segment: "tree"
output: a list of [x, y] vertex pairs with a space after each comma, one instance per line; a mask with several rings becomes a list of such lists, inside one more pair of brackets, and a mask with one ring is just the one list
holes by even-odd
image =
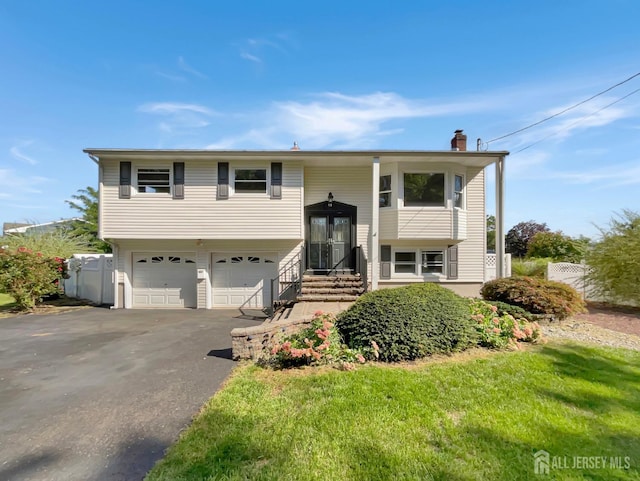
[[496, 221], [495, 216], [491, 215], [486, 215], [486, 230], [487, 250], [491, 251], [495, 251], [496, 246], [495, 242], [496, 238]]
[[528, 244], [527, 255], [528, 258], [548, 258], [556, 262], [565, 262], [578, 263], [582, 261], [584, 257], [588, 243], [588, 238], [575, 239], [559, 231], [557, 232], [539, 232], [535, 234]]
[[610, 300], [624, 304], [640, 304], [640, 250], [640, 214], [630, 210], [623, 210], [622, 214], [612, 218], [607, 229], [599, 227], [602, 237], [587, 253], [586, 261], [590, 268], [587, 278], [587, 283], [595, 293]]
[[525, 222], [521, 222], [512, 227], [508, 232], [505, 239], [505, 246], [508, 253], [521, 258], [527, 254], [529, 243], [535, 234], [539, 232], [549, 232], [549, 229], [545, 223], [540, 224], [532, 220]]
[[72, 225], [71, 233], [74, 235], [87, 238], [89, 241], [89, 247], [99, 252], [111, 252], [111, 245], [98, 238], [99, 200], [99, 195], [97, 190], [89, 186], [84, 189], [79, 189], [77, 194], [71, 196], [73, 200], [64, 201], [72, 208], [78, 211], [82, 214], [82, 219], [75, 221]]

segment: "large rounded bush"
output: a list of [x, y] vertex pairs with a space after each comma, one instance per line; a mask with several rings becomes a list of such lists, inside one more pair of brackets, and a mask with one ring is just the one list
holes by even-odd
[[378, 290], [363, 295], [349, 309], [338, 316], [336, 326], [346, 343], [353, 349], [371, 347], [373, 341], [378, 344], [380, 359], [384, 361], [411, 360], [436, 353], [446, 353], [464, 349], [477, 342], [477, 333], [470, 315], [470, 310], [468, 301], [449, 290], [433, 283], [426, 283], [404, 287]]
[[510, 277], [492, 280], [484, 284], [481, 290], [481, 294], [484, 299], [492, 301], [500, 301], [520, 307], [533, 314], [547, 314], [552, 315], [559, 319], [563, 319], [584, 311], [585, 304], [580, 295], [575, 289], [564, 283], [529, 277]]

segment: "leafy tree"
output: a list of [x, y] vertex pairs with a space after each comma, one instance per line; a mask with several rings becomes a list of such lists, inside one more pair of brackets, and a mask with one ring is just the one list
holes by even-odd
[[524, 257], [527, 253], [529, 243], [536, 233], [550, 231], [545, 222], [541, 224], [532, 220], [525, 222], [521, 222], [512, 227], [508, 232], [505, 239], [506, 252], [518, 257]]
[[82, 219], [74, 222], [72, 225], [72, 234], [81, 237], [89, 238], [89, 247], [99, 252], [111, 252], [111, 245], [98, 238], [99, 204], [99, 195], [97, 190], [89, 186], [84, 189], [79, 189], [77, 194], [71, 196], [73, 200], [67, 200], [66, 202], [72, 209], [76, 210], [82, 214]]
[[602, 238], [587, 252], [586, 261], [590, 268], [587, 278], [588, 285], [598, 294], [610, 300], [624, 304], [640, 304], [640, 213], [624, 209], [622, 213], [610, 221], [608, 228], [599, 228]]
[[486, 230], [487, 250], [491, 250], [495, 251], [496, 245], [495, 241], [496, 239], [496, 221], [495, 216], [491, 215], [486, 215]]
[[533, 236], [528, 245], [527, 258], [549, 258], [555, 262], [564, 262], [579, 263], [584, 257], [589, 240], [585, 238], [575, 239], [559, 231], [557, 232], [539, 232]]

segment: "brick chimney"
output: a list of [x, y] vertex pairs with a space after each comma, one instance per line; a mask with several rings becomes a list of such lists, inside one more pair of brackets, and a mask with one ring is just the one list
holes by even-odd
[[451, 141], [451, 150], [456, 151], [467, 151], [467, 136], [464, 134], [462, 129], [457, 129], [459, 130], [455, 130], [455, 134]]

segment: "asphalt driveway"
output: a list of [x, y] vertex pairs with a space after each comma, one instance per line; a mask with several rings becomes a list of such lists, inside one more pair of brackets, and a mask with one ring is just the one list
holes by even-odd
[[212, 396], [232, 369], [230, 329], [255, 325], [261, 321], [242, 316], [237, 310], [116, 310], [91, 308], [52, 316], [24, 316], [0, 320], [0, 480], [34, 480], [140, 480], [194, 416], [205, 401]]

